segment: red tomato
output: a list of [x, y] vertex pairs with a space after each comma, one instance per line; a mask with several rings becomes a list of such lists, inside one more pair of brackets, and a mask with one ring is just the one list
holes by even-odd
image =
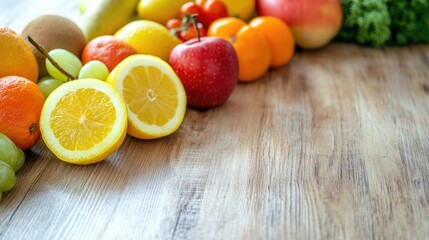
[[195, 0], [195, 2], [201, 9], [207, 1], [208, 0]]
[[207, 29], [211, 23], [217, 19], [225, 17], [229, 16], [228, 15], [227, 8], [225, 4], [221, 1], [217, 0], [208, 0], [207, 2], [206, 0], [202, 8], [203, 15], [203, 19], [201, 19], [202, 22]]
[[[179, 35], [182, 41], [186, 41], [195, 38], [197, 38], [197, 34], [196, 29], [194, 24], [191, 24], [188, 30], [186, 31], [181, 31]], [[207, 31], [205, 27], [200, 23], [197, 23], [200, 35], [200, 37], [208, 36], [207, 35]]]
[[166, 24], [166, 26], [168, 29], [172, 29], [180, 27], [181, 24], [181, 20], [174, 18], [169, 20], [168, 20]]
[[175, 32], [172, 31], [173, 29], [177, 29], [181, 27], [181, 20], [174, 18], [169, 20], [168, 20], [165, 26], [167, 27], [167, 29], [171, 30], [171, 33], [173, 35], [175, 33], [176, 37], [180, 38], [179, 31]]
[[202, 18], [203, 13], [202, 10], [196, 3], [192, 2], [188, 2], [184, 4], [183, 4], [180, 9], [180, 18], [182, 18], [187, 14], [191, 14], [189, 15], [196, 14], [198, 15], [198, 18]]

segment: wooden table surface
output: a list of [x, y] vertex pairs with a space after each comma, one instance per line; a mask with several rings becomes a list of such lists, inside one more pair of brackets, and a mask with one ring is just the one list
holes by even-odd
[[[298, 51], [288, 66], [271, 70], [255, 83], [239, 84], [227, 103], [215, 109], [200, 111], [188, 108], [183, 124], [175, 134], [156, 140], [139, 140], [128, 136], [119, 150], [100, 163], [87, 166], [71, 165], [58, 160], [45, 146], [41, 140], [26, 153], [26, 164], [17, 174], [17, 183], [14, 189], [5, 193], [0, 204], [0, 239], [429, 239], [429, 46], [416, 46], [400, 48], [373, 49], [337, 43], [317, 51]], [[0, 0], [0, 25], [9, 26], [19, 33], [28, 21], [41, 14], [56, 13], [80, 21], [76, 1], [59, 0]]]

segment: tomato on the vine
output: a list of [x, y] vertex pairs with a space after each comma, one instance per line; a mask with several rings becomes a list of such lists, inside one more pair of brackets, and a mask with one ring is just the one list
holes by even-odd
[[197, 14], [198, 18], [202, 18], [203, 17], [203, 13], [202, 10], [196, 3], [192, 2], [187, 2], [181, 6], [179, 14], [180, 18], [186, 17], [185, 16], [186, 14], [190, 15]]
[[195, 2], [198, 6], [202, 8], [203, 6], [207, 1], [208, 0], [195, 0]]
[[166, 24], [167, 29], [172, 29], [177, 28], [181, 26], [181, 20], [177, 19], [178, 18], [175, 18], [168, 20]]
[[208, 27], [211, 23], [217, 19], [225, 17], [229, 16], [228, 15], [228, 14], [226, 6], [222, 1], [216, 0], [207, 0], [209, 1], [205, 1], [204, 5], [202, 5], [203, 18], [202, 21], [204, 25], [204, 26]]
[[209, 26], [214, 20], [228, 16], [228, 12], [225, 3], [220, 0], [197, 0], [194, 2], [188, 2], [182, 5], [180, 12], [180, 17], [183, 18], [186, 14], [191, 15], [197, 14], [198, 21], [204, 24], [204, 28], [208, 28]]
[[[179, 34], [180, 38], [182, 41], [186, 41], [195, 38], [197, 38], [197, 32], [194, 24], [190, 24], [188, 30], [186, 31], [181, 31]], [[200, 35], [200, 37], [208, 36], [207, 35], [207, 31], [205, 27], [204, 27], [202, 23], [199, 23], [197, 24]]]
[[195, 2], [188, 2], [182, 5], [179, 13], [180, 19], [171, 19], [166, 23], [166, 27], [172, 31], [172, 33], [177, 35], [182, 41], [186, 41], [197, 37], [197, 32], [195, 26], [195, 22], [198, 22], [197, 26], [201, 37], [207, 36], [207, 30], [210, 24], [217, 19], [227, 17], [227, 10], [226, 6], [222, 1], [218, 0], [198, 0]]

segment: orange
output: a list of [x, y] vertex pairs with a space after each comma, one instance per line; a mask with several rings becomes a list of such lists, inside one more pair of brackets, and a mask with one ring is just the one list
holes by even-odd
[[36, 83], [38, 79], [38, 66], [37, 61], [30, 47], [26, 42], [25, 39], [12, 30], [8, 28], [4, 27], [0, 27], [0, 77], [10, 76], [14, 75], [24, 77]]
[[269, 68], [271, 61], [271, 49], [268, 41], [262, 33], [257, 29], [250, 26], [245, 22], [235, 17], [228, 17], [215, 20], [210, 26], [208, 30], [208, 36], [217, 36], [223, 38], [232, 43], [233, 46], [237, 54], [239, 63], [239, 74], [238, 79], [243, 82], [254, 81], [260, 78]]
[[44, 97], [37, 84], [25, 78], [16, 76], [10, 76], [6, 77], [0, 78], [0, 132], [8, 137], [20, 148], [24, 150], [30, 148], [40, 137], [39, 121], [44, 101]]
[[257, 29], [264, 34], [270, 45], [271, 49], [272, 57], [270, 65], [272, 67], [278, 67], [283, 65], [289, 62], [293, 55], [295, 50], [295, 43], [292, 31], [286, 23], [277, 17], [265, 16], [263, 17], [257, 17], [252, 19], [249, 23], [249, 25]]
[[93, 39], [84, 47], [81, 58], [83, 65], [92, 60], [97, 60], [102, 62], [106, 65], [110, 72], [123, 60], [129, 56], [137, 53], [131, 45], [120, 39], [116, 37], [109, 35], [104, 35]]

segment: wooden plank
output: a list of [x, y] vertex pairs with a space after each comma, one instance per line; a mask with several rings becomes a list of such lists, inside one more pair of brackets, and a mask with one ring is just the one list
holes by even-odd
[[[227, 103], [217, 108], [204, 111], [188, 108], [184, 122], [178, 131], [172, 135], [158, 140], [145, 141], [128, 137], [119, 150], [100, 163], [87, 166], [76, 166], [62, 162], [55, 158], [41, 141], [26, 153], [26, 163], [18, 175], [17, 185], [12, 191], [5, 193], [0, 205], [0, 239], [354, 239], [426, 239], [429, 233], [429, 46], [417, 46], [401, 48], [372, 49], [337, 43], [317, 51], [298, 51], [289, 65], [271, 70], [255, 83], [239, 84]], [[1, 2], [1, 22], [11, 22], [11, 26], [24, 26], [23, 16], [13, 18], [3, 11], [7, 5], [11, 14], [25, 7], [29, 13], [29, 1], [16, 2], [8, 0]], [[63, 4], [76, 5], [56, 0], [54, 10]], [[52, 1], [42, 1], [40, 7], [49, 5]]]

